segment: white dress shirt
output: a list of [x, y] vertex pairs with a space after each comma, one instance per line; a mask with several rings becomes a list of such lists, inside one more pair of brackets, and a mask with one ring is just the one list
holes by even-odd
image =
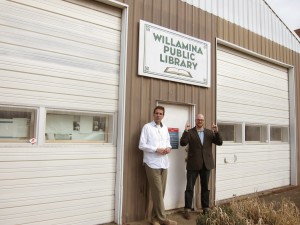
[[143, 151], [144, 152], [143, 161], [145, 163], [151, 168], [156, 169], [162, 169], [160, 168], [167, 169], [169, 166], [169, 162], [167, 154], [163, 155], [156, 153], [157, 148], [167, 148], [167, 147], [171, 148], [169, 132], [168, 133], [168, 128], [164, 125], [157, 125], [153, 120], [152, 122], [145, 124], [142, 130], [139, 143], [139, 149]]

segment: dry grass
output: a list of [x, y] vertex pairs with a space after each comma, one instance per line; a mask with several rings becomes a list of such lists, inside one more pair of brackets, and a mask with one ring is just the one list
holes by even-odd
[[300, 214], [299, 210], [296, 205], [292, 202], [284, 198], [281, 202], [275, 202], [265, 203], [262, 199], [261, 201], [258, 197], [254, 197], [239, 201], [235, 200], [226, 205], [220, 206], [215, 207], [208, 215], [199, 215], [197, 219], [197, 225], [300, 225]]

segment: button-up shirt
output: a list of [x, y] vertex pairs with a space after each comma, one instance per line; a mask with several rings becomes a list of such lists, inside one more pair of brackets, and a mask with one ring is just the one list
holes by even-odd
[[196, 131], [198, 132], [198, 135], [201, 141], [202, 146], [204, 143], [204, 129]]
[[156, 153], [157, 148], [167, 148], [167, 147], [171, 148], [170, 139], [168, 129], [165, 125], [161, 124], [162, 125], [157, 125], [153, 120], [152, 122], [145, 124], [142, 130], [139, 143], [139, 149], [143, 151], [144, 152], [143, 161], [145, 163], [151, 168], [156, 169], [162, 169], [160, 168], [167, 169], [169, 166], [169, 162], [167, 154], [163, 155]]

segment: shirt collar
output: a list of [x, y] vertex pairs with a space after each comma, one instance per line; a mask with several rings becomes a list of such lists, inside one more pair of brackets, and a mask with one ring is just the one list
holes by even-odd
[[[151, 123], [152, 126], [157, 126], [155, 122], [153, 120]], [[160, 123], [160, 127], [163, 127], [163, 125], [164, 124]]]

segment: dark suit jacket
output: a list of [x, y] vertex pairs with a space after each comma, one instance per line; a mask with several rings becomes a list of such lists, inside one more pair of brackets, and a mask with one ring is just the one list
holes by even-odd
[[215, 167], [212, 149], [212, 145], [213, 143], [217, 145], [222, 145], [223, 141], [221, 136], [219, 132], [218, 133], [214, 133], [213, 131], [208, 129], [204, 129], [204, 145], [202, 144], [197, 132], [196, 127], [192, 128], [188, 132], [184, 131], [180, 140], [180, 144], [181, 146], [185, 146], [189, 143], [188, 152], [187, 162], [186, 169], [189, 170], [201, 170], [203, 166], [203, 162], [208, 170], [212, 169]]

